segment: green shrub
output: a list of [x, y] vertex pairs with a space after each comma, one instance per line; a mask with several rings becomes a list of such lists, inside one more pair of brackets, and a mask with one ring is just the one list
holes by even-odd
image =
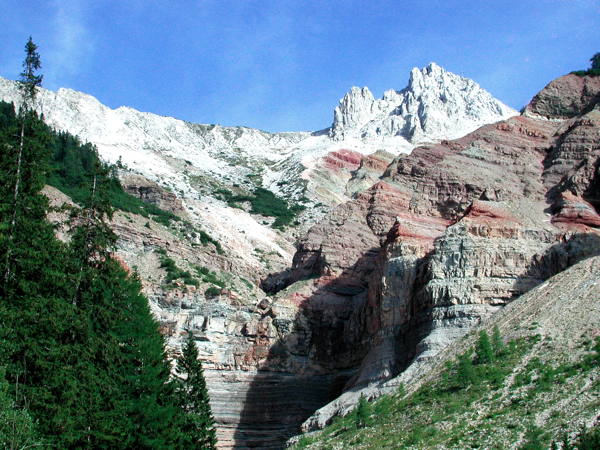
[[548, 447], [543, 440], [542, 431], [541, 429], [535, 426], [531, 426], [533, 427], [527, 429], [525, 436], [526, 442], [518, 450], [544, 450]]
[[482, 330], [479, 335], [479, 339], [476, 346], [475, 351], [477, 358], [477, 364], [484, 364], [489, 363], [494, 361], [495, 357], [489, 337], [486, 331]]
[[195, 266], [194, 268], [201, 279], [205, 282], [213, 284], [221, 288], [225, 288], [226, 284], [225, 282], [219, 279], [216, 273], [212, 272], [207, 268], [202, 266]]
[[600, 69], [590, 69], [586, 70], [580, 70], [571, 72], [571, 74], [577, 75], [580, 76], [600, 76]]
[[467, 352], [458, 356], [457, 371], [457, 377], [460, 387], [465, 388], [477, 382], [477, 376], [473, 365], [471, 356], [471, 352]]
[[205, 290], [205, 296], [208, 298], [213, 298], [221, 294], [221, 289], [211, 286]]
[[176, 280], [182, 280], [185, 285], [199, 286], [199, 282], [191, 275], [189, 271], [185, 271], [179, 268], [176, 264], [174, 260], [167, 256], [165, 249], [160, 249], [160, 252], [158, 249], [154, 251], [159, 254], [160, 267], [166, 270], [166, 275], [165, 282], [172, 284]]
[[354, 412], [354, 423], [356, 428], [363, 428], [370, 424], [370, 409], [371, 411], [370, 405], [367, 400], [365, 396], [361, 393], [358, 404]]
[[576, 441], [575, 448], [582, 450], [595, 450], [600, 448], [600, 427], [596, 426], [590, 429], [581, 431]]
[[224, 201], [231, 207], [240, 207], [238, 203], [249, 202], [251, 206], [251, 213], [276, 218], [272, 225], [273, 228], [282, 229], [293, 221], [299, 212], [306, 208], [302, 205], [295, 205], [291, 206], [284, 200], [274, 194], [270, 191], [261, 187], [257, 187], [251, 195], [236, 195], [226, 189], [218, 189], [214, 191], [215, 196]]
[[113, 208], [151, 218], [157, 222], [167, 225], [172, 221], [179, 221], [179, 217], [170, 212], [162, 210], [155, 205], [146, 202], [125, 192], [116, 175], [116, 170], [118, 166], [107, 164], [101, 161], [96, 148], [91, 143], [81, 144], [77, 137], [65, 132], [49, 131], [52, 137], [51, 146], [52, 151], [51, 170], [47, 182], [67, 195], [75, 202], [82, 205], [89, 202], [94, 176], [98, 177], [97, 182], [103, 184], [106, 200]]
[[215, 247], [218, 254], [224, 254], [224, 251], [222, 247], [218, 241], [217, 241], [205, 232], [201, 230], [200, 229], [199, 234], [200, 240], [203, 245], [207, 245], [208, 243], [212, 243]]

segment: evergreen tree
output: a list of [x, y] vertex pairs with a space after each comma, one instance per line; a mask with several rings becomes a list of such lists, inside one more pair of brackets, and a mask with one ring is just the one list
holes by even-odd
[[[53, 226], [47, 222], [48, 200], [40, 192], [44, 184], [48, 163], [50, 135], [47, 128], [33, 112], [28, 112], [26, 118], [16, 116], [13, 122], [10, 117], [0, 135], [0, 257], [5, 263], [5, 275], [0, 284], [0, 338], [7, 344], [3, 347], [7, 376], [14, 392], [18, 408], [25, 406], [39, 422], [39, 430], [42, 435], [49, 430], [59, 434], [64, 423], [57, 421], [71, 405], [76, 405], [77, 374], [75, 367], [81, 359], [81, 345], [77, 338], [85, 327], [75, 310], [65, 302], [69, 292], [68, 274], [65, 270], [67, 262], [63, 244], [56, 239]], [[15, 201], [13, 185], [20, 164], [19, 194]], [[19, 148], [19, 141], [25, 142], [24, 151], [18, 156], [13, 149]]]
[[[201, 403], [187, 402], [193, 394], [206, 390], [200, 365], [182, 363], [186, 370], [186, 409], [182, 408], [182, 388], [172, 381], [163, 341], [137, 278], [127, 273], [111, 256], [116, 239], [107, 222], [111, 214], [107, 191], [116, 192], [120, 187], [110, 167], [100, 162], [93, 147], [79, 145], [73, 137], [54, 134], [31, 109], [41, 77], [35, 74], [40, 64], [35, 44], [30, 39], [26, 47], [27, 56], [21, 82], [23, 99], [18, 115], [11, 104], [0, 103], [0, 264], [4, 261], [0, 286], [0, 364], [6, 367], [6, 381], [0, 376], [0, 443], [9, 448], [21, 445], [12, 443], [37, 438], [32, 426], [46, 445], [56, 448], [213, 448], [215, 443], [212, 416], [195, 408]], [[66, 172], [80, 183], [82, 209], [74, 210], [72, 222], [76, 224], [69, 244], [62, 243], [55, 237], [55, 227], [47, 221], [48, 199], [40, 193], [48, 178], [50, 156], [62, 152], [65, 160], [73, 163]], [[6, 434], [6, 426], [16, 429], [12, 436]], [[86, 175], [77, 177], [78, 168], [83, 168]], [[85, 151], [75, 156], [82, 147]]]
[[467, 352], [458, 356], [457, 374], [458, 381], [458, 385], [463, 388], [476, 383], [477, 377], [473, 364], [471, 354], [471, 350]]
[[485, 330], [481, 330], [479, 334], [479, 339], [476, 346], [475, 350], [478, 364], [486, 364], [494, 361], [495, 357], [490, 341], [489, 336]]
[[4, 369], [0, 369], [0, 446], [5, 449], [17, 450], [41, 446], [41, 441], [35, 430], [34, 422], [29, 414], [26, 410], [18, 408], [10, 396], [9, 389], [9, 385], [4, 376]]
[[182, 430], [183, 435], [182, 440], [186, 443], [185, 448], [214, 449], [217, 441], [213, 418], [209, 402], [209, 397], [203, 372], [202, 364], [199, 358], [198, 350], [192, 336], [189, 332], [181, 357], [177, 361], [176, 372], [179, 377], [177, 391], [180, 404], [186, 414]]
[[6, 283], [11, 274], [10, 262], [12, 254], [12, 249], [15, 231], [16, 223], [20, 210], [20, 193], [22, 178], [27, 179], [26, 174], [21, 174], [24, 161], [24, 151], [28, 153], [25, 157], [29, 157], [30, 161], [33, 152], [32, 149], [26, 149], [26, 128], [30, 125], [32, 121], [35, 122], [35, 114], [30, 110], [33, 104], [36, 94], [37, 87], [41, 85], [42, 75], [36, 75], [36, 71], [41, 68], [40, 56], [37, 52], [37, 47], [30, 37], [25, 47], [26, 57], [23, 63], [24, 70], [19, 81], [19, 87], [22, 97], [22, 103], [19, 111], [20, 125], [20, 135], [17, 153], [17, 159], [15, 168], [14, 179], [11, 185], [14, 186], [12, 194], [12, 214], [8, 229], [7, 250], [5, 258], [4, 278]]
[[491, 344], [493, 349], [493, 353], [497, 356], [498, 356], [502, 355], [505, 349], [505, 346], [501, 335], [498, 326], [494, 326], [493, 331]]
[[163, 338], [158, 331], [158, 325], [152, 316], [146, 298], [140, 293], [141, 285], [135, 277], [129, 276], [114, 259], [107, 259], [96, 272], [89, 288], [81, 289], [81, 306], [93, 320], [95, 340], [94, 349], [96, 356], [95, 367], [102, 379], [106, 380], [102, 388], [105, 401], [97, 415], [94, 428], [94, 438], [98, 445], [119, 448], [182, 448], [177, 445], [180, 435], [178, 424], [183, 421], [183, 411], [178, 408], [173, 385], [169, 382], [170, 368], [166, 360]]
[[361, 393], [358, 404], [354, 413], [354, 417], [355, 423], [356, 428], [363, 428], [369, 424], [369, 420], [370, 410], [369, 404], [365, 396]]
[[600, 52], [595, 54], [594, 54], [590, 60], [592, 64], [591, 65], [591, 69], [594, 70], [600, 70]]
[[117, 239], [106, 221], [113, 214], [106, 196], [111, 177], [107, 166], [98, 164], [91, 180], [91, 192], [83, 208], [75, 216], [79, 225], [74, 232], [70, 247], [75, 277], [71, 302], [91, 324], [89, 348], [93, 355], [92, 378], [103, 381], [87, 387], [86, 393], [90, 406], [85, 412], [87, 423], [92, 425], [86, 437], [88, 445], [95, 447], [132, 448], [176, 448], [180, 435], [178, 424], [183, 421], [183, 411], [178, 408], [173, 385], [169, 382], [170, 368], [166, 358], [163, 339], [148, 306], [147, 300], [141, 293], [141, 285], [135, 276], [131, 276], [110, 256]]
[[23, 72], [20, 73], [19, 88], [22, 94], [23, 107], [27, 110], [31, 108], [36, 95], [36, 88], [42, 84], [43, 76], [36, 73], [41, 67], [41, 61], [39, 53], [37, 51], [37, 45], [33, 43], [31, 36], [30, 36], [25, 46], [26, 57], [23, 63]]

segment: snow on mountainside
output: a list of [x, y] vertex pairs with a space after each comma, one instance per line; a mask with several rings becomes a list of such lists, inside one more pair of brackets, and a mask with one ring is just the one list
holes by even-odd
[[493, 97], [472, 80], [450, 73], [433, 62], [421, 70], [414, 68], [411, 72], [408, 86], [401, 91], [389, 90], [385, 92], [382, 99], [375, 100], [368, 88], [353, 87], [344, 97], [336, 108], [330, 134], [335, 140], [342, 140], [351, 137], [359, 137], [364, 140], [385, 142], [395, 137], [399, 141], [405, 140], [413, 144], [429, 141], [458, 138], [474, 130], [480, 126], [516, 115], [516, 111], [508, 107]]
[[[259, 186], [291, 199], [333, 205], [347, 200], [354, 192], [346, 184], [367, 185], [371, 179], [357, 169], [364, 166], [361, 156], [383, 151], [390, 158], [377, 160], [379, 164], [400, 153], [409, 152], [415, 142], [452, 138], [472, 130], [484, 123], [494, 122], [516, 113], [495, 99], [472, 81], [447, 72], [434, 63], [423, 69], [412, 69], [408, 87], [401, 91], [387, 91], [382, 100], [375, 100], [367, 88], [353, 88], [341, 101], [335, 110], [332, 128], [319, 133], [301, 132], [271, 133], [249, 128], [198, 124], [138, 111], [128, 107], [109, 108], [90, 95], [62, 88], [55, 92], [40, 88], [36, 107], [49, 125], [76, 135], [82, 140], [95, 144], [102, 158], [113, 163], [120, 161], [131, 170], [169, 189], [181, 198], [192, 219], [208, 227], [217, 227], [217, 234], [226, 241], [231, 238], [230, 233], [232, 214], [215, 193], [221, 188], [249, 192]], [[240, 210], [235, 210], [239, 220], [263, 241], [272, 242], [275, 234], [261, 218], [254, 218]], [[15, 82], [0, 78], [0, 99], [18, 104], [19, 96]], [[318, 208], [308, 208], [301, 222], [312, 222], [324, 212]], [[246, 251], [248, 238], [241, 228], [234, 233], [241, 252]], [[223, 219], [207, 218], [206, 211]], [[357, 174], [363, 178], [357, 181]]]
[[[285, 133], [269, 133], [251, 128], [196, 124], [122, 107], [113, 110], [103, 105], [92, 96], [68, 89], [60, 89], [55, 92], [41, 89], [38, 101], [38, 110], [43, 112], [49, 125], [68, 131], [97, 146], [102, 157], [111, 162], [121, 159], [130, 168], [187, 196], [197, 197], [193, 176], [211, 177], [227, 184], [235, 183], [250, 186], [246, 176], [260, 172], [262, 185], [278, 193], [301, 195], [301, 186], [281, 191], [282, 180], [288, 183], [300, 174], [299, 164], [310, 171], [319, 157], [340, 149], [349, 149], [366, 155], [382, 149], [394, 155], [408, 151], [418, 142], [455, 138], [473, 130], [481, 125], [503, 119], [516, 113], [479, 87], [474, 81], [450, 73], [433, 63], [425, 68], [412, 70], [408, 86], [400, 91], [388, 90], [382, 99], [376, 100], [367, 88], [352, 88], [335, 109], [333, 123], [328, 136], [324, 133], [293, 132]], [[18, 94], [14, 82], [0, 78], [0, 96], [3, 100], [17, 102]], [[191, 179], [182, 173], [182, 165], [197, 169]]]
[[[316, 278], [276, 305], [260, 288], [271, 274], [285, 274], [292, 265], [295, 239], [337, 205], [364, 191], [380, 180], [396, 156], [411, 149], [416, 141], [443, 139], [474, 129], [483, 122], [495, 122], [513, 113], [471, 82], [432, 66], [412, 72], [409, 87], [400, 92], [388, 91], [385, 107], [364, 89], [364, 103], [346, 96], [336, 110], [332, 128], [319, 132], [270, 133], [250, 128], [195, 124], [128, 108], [109, 109], [92, 96], [67, 89], [39, 91], [36, 107], [50, 126], [78, 135], [81, 140], [95, 144], [102, 159], [115, 163], [119, 161], [128, 169], [119, 171], [123, 185], [133, 193], [159, 202], [159, 206], [174, 211], [185, 219], [167, 226], [134, 214], [118, 212], [112, 225], [119, 237], [116, 253], [130, 267], [138, 270], [151, 305], [172, 350], [177, 351], [188, 329], [197, 335], [222, 446], [251, 444], [263, 448], [263, 441], [276, 442], [286, 436], [288, 424], [300, 423], [304, 412], [316, 410], [338, 387], [343, 377], [335, 376], [335, 389], [328, 388], [328, 370], [323, 376], [319, 354], [332, 355], [331, 347], [346, 345], [339, 323], [354, 336], [360, 331], [346, 308], [356, 308], [354, 302], [338, 301], [330, 311], [327, 303], [306, 301], [310, 308], [305, 311], [302, 289], [316, 288]], [[310, 248], [317, 254], [328, 254], [325, 267], [333, 261], [350, 262], [361, 245], [380, 245], [368, 227], [385, 227], [387, 212], [393, 216], [398, 205], [410, 202], [384, 203], [386, 191], [373, 204], [384, 205], [385, 212], [366, 206], [370, 217], [356, 223], [369, 229], [367, 233], [333, 229], [328, 239], [336, 245]], [[271, 228], [274, 218], [250, 213], [249, 201], [227, 202], [236, 196], [243, 198], [255, 193], [258, 187], [266, 188], [296, 204], [307, 206], [298, 219], [300, 224], [281, 231]], [[191, 272], [199, 286], [185, 285], [184, 279], [169, 281], [158, 250], [174, 260], [179, 269]], [[20, 103], [16, 83], [0, 78], [0, 100]], [[342, 224], [347, 220], [343, 207], [330, 215]], [[203, 231], [220, 245], [201, 245]], [[399, 124], [415, 122], [421, 127], [402, 135], [402, 129], [413, 130]], [[60, 192], [53, 190], [57, 206], [66, 200]], [[269, 397], [268, 412], [264, 411], [263, 394]], [[332, 336], [324, 344], [313, 336]], [[275, 357], [273, 369], [262, 365]], [[302, 259], [301, 265], [308, 265], [311, 257]], [[200, 275], [209, 269], [212, 279]], [[215, 299], [209, 289], [220, 292]], [[307, 384], [295, 377], [299, 372]], [[364, 268], [358, 263], [356, 274]]]

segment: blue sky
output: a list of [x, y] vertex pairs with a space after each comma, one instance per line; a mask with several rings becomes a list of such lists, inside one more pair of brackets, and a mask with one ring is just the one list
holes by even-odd
[[330, 126], [335, 105], [351, 86], [368, 86], [378, 98], [387, 89], [402, 89], [407, 83], [410, 69], [434, 61], [452, 72], [471, 78], [507, 104], [518, 109], [551, 80], [572, 70], [589, 68], [589, 58], [600, 49], [600, 0], [479, 0], [475, 1], [295, 0], [283, 1], [227, 0], [0, 0], [0, 76], [17, 79], [24, 55], [23, 47], [30, 34], [38, 45], [43, 64], [44, 86], [51, 89], [66, 87], [90, 93], [112, 108], [122, 105], [196, 122], [251, 126], [270, 131], [317, 130]]

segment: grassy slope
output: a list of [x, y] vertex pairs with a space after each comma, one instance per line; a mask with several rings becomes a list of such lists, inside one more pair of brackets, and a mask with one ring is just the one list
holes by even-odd
[[582, 425], [590, 425], [600, 414], [600, 372], [598, 353], [600, 346], [594, 340], [600, 332], [600, 256], [587, 260], [558, 275], [513, 303], [486, 325], [488, 332], [496, 325], [510, 344], [490, 364], [478, 364], [474, 356], [475, 382], [466, 382], [458, 367], [456, 357], [476, 346], [477, 334], [472, 333], [464, 340], [439, 364], [429, 380], [408, 395], [400, 393], [383, 397], [369, 405], [367, 413], [369, 425], [362, 428], [356, 427], [356, 412], [338, 420], [322, 431], [302, 438], [295, 448], [530, 448], [548, 448], [552, 442], [562, 440], [565, 432], [575, 434]]

